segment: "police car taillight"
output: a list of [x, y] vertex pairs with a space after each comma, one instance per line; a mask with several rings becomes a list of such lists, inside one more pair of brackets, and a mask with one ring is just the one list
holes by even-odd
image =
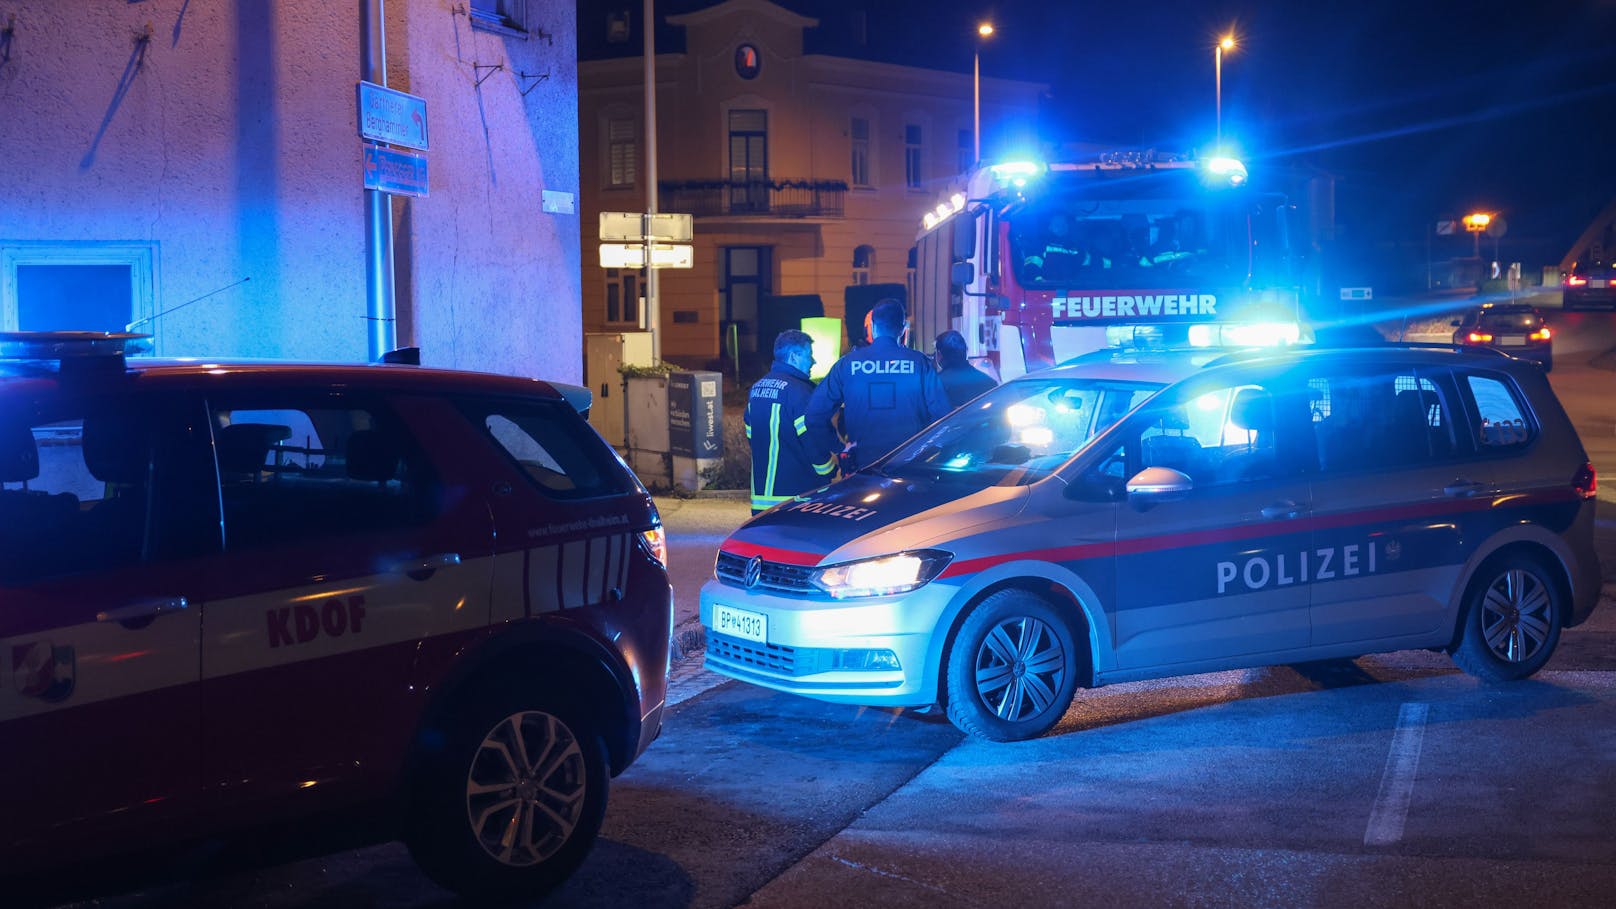
[[1578, 471], [1573, 479], [1573, 487], [1584, 500], [1594, 499], [1597, 495], [1597, 473], [1593, 465], [1589, 462], [1584, 464]]

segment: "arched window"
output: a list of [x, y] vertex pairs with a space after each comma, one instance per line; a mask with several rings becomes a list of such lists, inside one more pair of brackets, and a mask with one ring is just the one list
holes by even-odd
[[865, 244], [856, 247], [853, 254], [853, 274], [852, 283], [856, 285], [867, 285], [871, 283], [875, 257], [875, 250], [873, 246]]

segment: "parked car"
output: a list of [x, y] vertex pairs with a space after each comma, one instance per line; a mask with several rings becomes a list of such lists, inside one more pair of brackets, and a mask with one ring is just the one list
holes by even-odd
[[1601, 574], [1594, 543], [1596, 472], [1541, 368], [1494, 352], [1382, 345], [1355, 349], [1290, 349], [1248, 352], [1107, 352], [1013, 380], [944, 418], [859, 473], [760, 514], [725, 540], [700, 598], [708, 669], [756, 685], [834, 702], [916, 708], [939, 705], [961, 730], [989, 739], [1014, 740], [1044, 734], [1068, 711], [1077, 689], [1133, 680], [1422, 648], [1446, 650], [1462, 669], [1493, 683], [1528, 677], [1548, 661], [1564, 628], [1585, 621], [1599, 599]]
[[1562, 307], [1567, 310], [1582, 309], [1616, 309], [1616, 266], [1609, 262], [1582, 263], [1578, 262], [1562, 277]]
[[205, 363], [123, 357], [127, 336], [0, 334], [0, 805], [0, 877], [319, 818], [375, 821], [382, 837], [400, 836], [429, 875], [452, 890], [477, 895], [543, 894], [583, 861], [603, 820], [610, 777], [624, 770], [658, 735], [663, 718], [672, 603], [659, 516], [647, 492], [574, 408], [588, 392], [541, 381], [412, 367]]
[[1500, 303], [1480, 306], [1468, 312], [1461, 318], [1449, 322], [1454, 328], [1453, 343], [1457, 345], [1489, 347], [1516, 357], [1537, 361], [1547, 371], [1552, 370], [1553, 361], [1552, 331], [1541, 311], [1528, 304]]

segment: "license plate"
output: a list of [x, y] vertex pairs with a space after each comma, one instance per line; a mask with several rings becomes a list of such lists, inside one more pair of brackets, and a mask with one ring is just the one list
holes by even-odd
[[1525, 344], [1525, 337], [1521, 335], [1504, 335], [1499, 338], [1499, 344], [1507, 346], [1519, 346]]
[[714, 604], [713, 630], [717, 633], [761, 643], [767, 643], [767, 616], [727, 606]]
[[1590, 288], [1605, 288], [1607, 285], [1607, 279], [1590, 279], [1589, 284]]

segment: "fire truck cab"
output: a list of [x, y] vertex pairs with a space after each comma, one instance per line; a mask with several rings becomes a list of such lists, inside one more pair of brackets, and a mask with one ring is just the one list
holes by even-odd
[[917, 242], [911, 318], [918, 338], [928, 339], [950, 328], [963, 333], [974, 359], [990, 361], [1004, 380], [1107, 346], [1249, 346], [1296, 342], [1302, 337], [1300, 302], [1287, 220], [1287, 196], [1255, 189], [1242, 162], [1225, 156], [1201, 159], [1148, 152], [1102, 154], [1090, 160], [1051, 164], [1020, 162], [998, 164], [967, 173], [960, 188], [926, 215]]

